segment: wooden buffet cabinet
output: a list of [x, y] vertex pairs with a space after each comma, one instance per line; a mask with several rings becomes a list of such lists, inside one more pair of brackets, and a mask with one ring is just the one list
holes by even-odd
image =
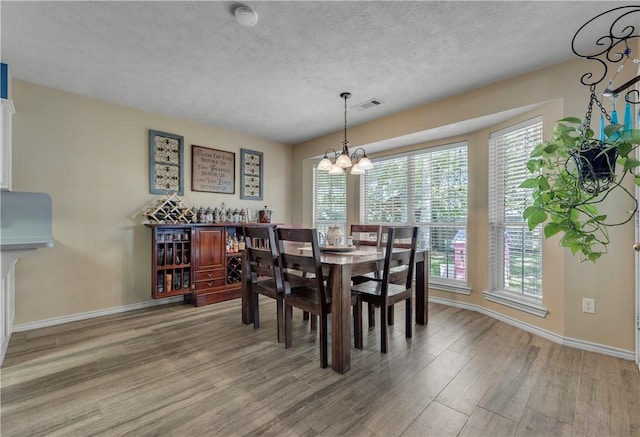
[[216, 224], [147, 224], [152, 230], [152, 297], [156, 299], [183, 295], [186, 301], [199, 306], [241, 297], [243, 255], [242, 251], [227, 251], [227, 238], [235, 239], [244, 243], [242, 227], [251, 224], [229, 223], [218, 223]]

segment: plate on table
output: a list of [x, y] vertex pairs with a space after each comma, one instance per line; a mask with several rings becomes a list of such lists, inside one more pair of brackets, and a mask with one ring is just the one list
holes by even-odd
[[321, 245], [320, 250], [324, 252], [350, 252], [355, 250], [357, 248], [354, 246], [322, 246]]

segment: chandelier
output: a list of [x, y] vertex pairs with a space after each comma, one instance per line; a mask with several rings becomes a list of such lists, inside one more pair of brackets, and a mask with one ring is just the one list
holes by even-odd
[[[344, 173], [347, 168], [351, 167], [351, 174], [362, 174], [374, 166], [367, 156], [364, 148], [357, 148], [351, 155], [349, 151], [349, 143], [347, 139], [347, 99], [351, 97], [351, 93], [347, 92], [343, 92], [339, 96], [344, 99], [344, 138], [342, 146], [342, 151], [339, 155], [334, 149], [330, 148], [326, 150], [323, 158], [318, 165], [319, 170], [327, 171], [332, 175], [339, 175]], [[332, 162], [327, 155], [331, 152], [334, 154], [334, 161]], [[363, 152], [361, 157], [358, 152]]]

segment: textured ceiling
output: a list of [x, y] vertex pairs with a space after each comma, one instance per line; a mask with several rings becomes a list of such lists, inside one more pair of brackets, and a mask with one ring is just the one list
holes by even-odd
[[256, 27], [242, 27], [234, 20], [234, 2], [81, 2], [17, 2], [1, 1], [1, 59], [8, 64], [14, 78], [291, 144], [340, 130], [343, 124], [343, 102], [339, 96], [342, 91], [352, 92], [349, 108], [375, 97], [384, 103], [367, 110], [349, 109], [349, 126], [361, 123], [572, 58], [571, 39], [576, 30], [589, 19], [612, 7], [636, 2], [429, 2], [354, 2], [247, 2], [259, 15]]

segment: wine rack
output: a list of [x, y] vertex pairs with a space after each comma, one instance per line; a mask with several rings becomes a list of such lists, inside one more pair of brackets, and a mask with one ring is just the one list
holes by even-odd
[[192, 208], [188, 207], [178, 195], [174, 193], [169, 193], [154, 201], [142, 214], [152, 223], [171, 223], [175, 224], [182, 223], [190, 223], [194, 221], [195, 215]]
[[242, 280], [242, 254], [227, 254], [227, 283], [231, 284], [234, 283], [240, 283]]
[[172, 228], [157, 228], [153, 234], [154, 260], [152, 291], [152, 297], [156, 298], [189, 293], [191, 286], [191, 248], [192, 230], [187, 227], [182, 227]]

